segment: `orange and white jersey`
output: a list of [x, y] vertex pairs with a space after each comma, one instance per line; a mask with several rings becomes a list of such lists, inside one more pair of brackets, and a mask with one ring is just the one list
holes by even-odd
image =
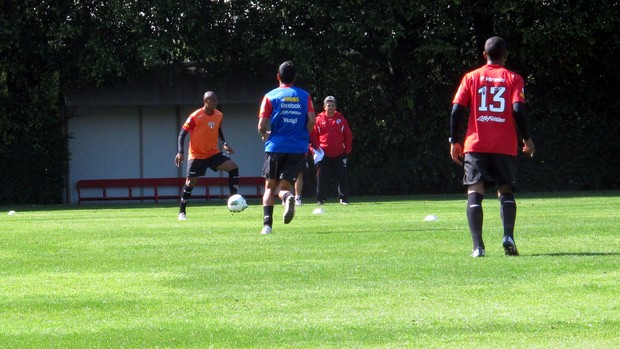
[[192, 113], [187, 119], [182, 128], [190, 133], [189, 149], [189, 158], [196, 159], [206, 159], [220, 152], [218, 145], [219, 134], [218, 132], [224, 115], [217, 108], [210, 116], [205, 113], [204, 108], [200, 108]]

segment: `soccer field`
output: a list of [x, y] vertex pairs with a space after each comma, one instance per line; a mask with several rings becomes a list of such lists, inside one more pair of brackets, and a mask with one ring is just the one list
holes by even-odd
[[[248, 200], [250, 207], [240, 214], [229, 213], [223, 201], [190, 201], [187, 221], [177, 221], [177, 204], [46, 206], [0, 207], [0, 348], [619, 348], [620, 344], [620, 192], [590, 193], [518, 194], [518, 212], [515, 236], [521, 257], [506, 257], [502, 249], [498, 200], [489, 194], [484, 202], [486, 258], [470, 258], [471, 244], [465, 213], [465, 195], [352, 198], [351, 206], [327, 203], [323, 214], [313, 215], [314, 203], [298, 207], [293, 223], [285, 225], [281, 222], [282, 206], [276, 206], [273, 235], [261, 236], [262, 208], [257, 200]], [[424, 221], [427, 215], [436, 215], [438, 220]]]

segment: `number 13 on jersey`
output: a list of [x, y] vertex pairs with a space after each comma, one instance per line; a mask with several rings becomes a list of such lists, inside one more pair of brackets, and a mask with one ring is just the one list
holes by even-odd
[[[506, 100], [504, 96], [505, 90], [506, 92], [506, 87], [502, 86], [484, 86], [479, 88], [477, 92], [480, 97], [480, 101], [479, 105], [478, 110], [483, 112], [492, 111], [490, 112], [504, 113], [506, 106]], [[487, 93], [488, 90], [491, 93]]]

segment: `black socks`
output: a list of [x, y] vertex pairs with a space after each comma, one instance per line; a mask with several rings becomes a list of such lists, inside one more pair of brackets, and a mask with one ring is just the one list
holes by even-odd
[[514, 229], [516, 218], [516, 213], [517, 211], [515, 199], [513, 194], [500, 194], [499, 198], [500, 204], [500, 215], [502, 219], [504, 231], [504, 236], [511, 237], [514, 241]]
[[483, 215], [482, 203], [484, 196], [478, 193], [468, 193], [468, 199], [466, 212], [470, 230], [473, 242], [474, 249], [480, 248], [485, 249], [484, 243], [482, 237]]
[[263, 220], [263, 224], [271, 227], [273, 223], [273, 216], [274, 206], [263, 206], [263, 211], [264, 215]]
[[184, 185], [180, 202], [180, 208], [179, 212], [181, 213], [185, 213], [186, 211], [186, 206], [188, 201], [191, 196], [191, 195], [193, 188], [191, 188], [186, 185]]
[[230, 194], [231, 196], [237, 194], [239, 185], [239, 170], [240, 169], [236, 168], [228, 172], [229, 174], [229, 186]]

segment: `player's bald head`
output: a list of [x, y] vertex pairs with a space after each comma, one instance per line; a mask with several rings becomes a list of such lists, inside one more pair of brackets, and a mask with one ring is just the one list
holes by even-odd
[[205, 100], [215, 98], [217, 99], [217, 96], [215, 92], [213, 91], [208, 91], [204, 93], [203, 100]]

